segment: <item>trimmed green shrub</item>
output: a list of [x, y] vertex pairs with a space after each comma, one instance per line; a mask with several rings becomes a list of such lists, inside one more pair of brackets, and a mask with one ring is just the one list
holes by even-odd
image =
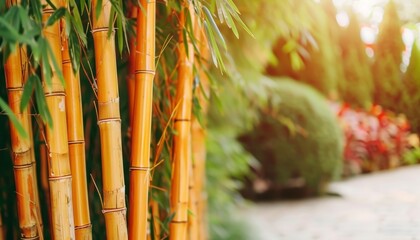
[[343, 144], [343, 134], [336, 117], [331, 110], [326, 99], [312, 87], [290, 80], [281, 79], [277, 88], [272, 90], [268, 107], [261, 111], [260, 120], [251, 131], [241, 136], [240, 140], [246, 149], [260, 161], [262, 167], [256, 171], [257, 177], [269, 182], [269, 188], [279, 189], [279, 186], [285, 186], [293, 180], [299, 179], [305, 190], [305, 195], [315, 195], [323, 193], [326, 183], [339, 176], [342, 168]]

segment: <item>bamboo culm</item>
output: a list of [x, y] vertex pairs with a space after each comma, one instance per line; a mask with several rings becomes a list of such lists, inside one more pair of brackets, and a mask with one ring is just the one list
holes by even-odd
[[123, 240], [128, 238], [126, 218], [125, 189], [122, 152], [121, 124], [119, 102], [119, 96], [114, 35], [114, 31], [108, 32], [111, 14], [111, 2], [107, 0], [102, 1], [101, 10], [99, 16], [96, 16], [97, 0], [92, 0], [92, 15], [93, 26], [92, 30], [94, 42], [97, 84], [98, 88], [98, 122], [100, 134], [102, 164], [103, 196], [103, 213], [105, 218], [106, 234], [108, 240]]
[[[48, 152], [48, 177], [50, 194], [51, 214], [52, 237], [56, 240], [66, 239], [75, 239], [75, 235], [73, 213], [72, 190], [72, 178], [69, 157], [67, 131], [66, 111], [65, 94], [64, 87], [57, 74], [57, 71], [63, 71], [60, 64], [58, 69], [52, 69], [52, 77], [50, 86], [47, 84], [43, 74], [44, 93], [46, 98], [47, 105], [52, 118], [53, 127], [46, 126], [46, 144]], [[60, 21], [59, 21], [43, 29], [43, 34], [52, 50], [53, 56], [58, 63], [62, 62]], [[41, 3], [46, 6], [43, 10], [42, 17], [44, 24], [54, 11], [45, 0]], [[57, 0], [51, 1], [56, 7], [61, 3]], [[53, 66], [52, 59], [49, 59], [50, 66]]]
[[155, 74], [155, 27], [156, 1], [140, 0], [141, 7], [137, 8], [136, 53], [135, 58], [136, 65], [135, 70], [135, 84], [132, 126], [131, 164], [130, 168], [129, 215], [129, 235], [130, 239], [141, 239], [146, 240], [147, 236], [148, 220], [148, 196], [150, 180], [150, 152], [151, 132], [153, 93], [153, 82]]
[[[191, 120], [192, 98], [193, 74], [194, 48], [191, 42], [184, 38], [184, 33], [186, 21], [185, 11], [181, 11], [179, 19], [180, 21], [180, 28], [178, 50], [178, 75], [176, 92], [175, 105], [179, 104], [174, 121], [174, 128], [176, 132], [173, 138], [172, 169], [171, 184], [171, 195], [170, 202], [171, 212], [174, 216], [170, 224], [170, 240], [187, 240], [188, 224], [189, 182], [190, 175], [191, 153]], [[191, 22], [194, 23], [194, 13], [192, 5], [189, 1], [185, 1], [185, 7], [189, 10], [191, 18]], [[185, 47], [184, 41], [188, 41], [187, 42], [189, 52]]]

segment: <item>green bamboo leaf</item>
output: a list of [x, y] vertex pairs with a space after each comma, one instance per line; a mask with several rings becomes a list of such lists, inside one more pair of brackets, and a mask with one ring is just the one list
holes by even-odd
[[185, 27], [182, 31], [183, 37], [183, 43], [187, 57], [189, 54], [188, 54], [189, 52], [188, 42], [187, 37], [186, 30]]
[[52, 84], [52, 72], [48, 58], [48, 51], [47, 49], [48, 43], [47, 43], [45, 38], [41, 37], [38, 41], [38, 46], [39, 50], [40, 60], [42, 71], [42, 73], [44, 77], [45, 83], [46, 81], [47, 86], [51, 86]]
[[30, 15], [34, 16], [36, 22], [40, 23], [42, 20], [42, 12], [41, 10], [42, 8], [40, 0], [30, 0], [29, 2], [30, 6], [29, 9], [32, 14]]
[[60, 8], [53, 12], [53, 13], [48, 19], [46, 23], [46, 25], [47, 27], [52, 25], [57, 21], [63, 17], [66, 13], [66, 8], [62, 7], [60, 7]]
[[95, 10], [95, 14], [97, 20], [98, 19], [102, 9], [102, 0], [98, 0], [96, 4]]
[[68, 37], [70, 34], [70, 32], [72, 28], [71, 13], [68, 11], [66, 11], [64, 18], [66, 23], [65, 26], [65, 35]]
[[51, 128], [53, 127], [53, 125], [52, 118], [47, 105], [45, 97], [43, 93], [43, 90], [41, 82], [38, 78], [35, 82], [35, 97], [38, 110], [41, 117], [44, 122]]
[[87, 43], [87, 40], [86, 35], [83, 29], [83, 26], [79, 11], [76, 5], [73, 9], [72, 7], [72, 14], [70, 14], [71, 20], [73, 27], [73, 28], [76, 32], [78, 34], [79, 38], [86, 47]]
[[4, 38], [2, 39], [8, 41], [15, 43], [16, 42], [27, 43], [27, 40], [20, 35], [14, 26], [11, 25], [7, 20], [0, 16], [0, 37]]
[[124, 44], [123, 33], [123, 29], [122, 22], [120, 17], [117, 17], [117, 22], [116, 20], [117, 28], [117, 37], [118, 49], [120, 54], [122, 53]]
[[22, 26], [25, 31], [28, 31], [32, 29], [33, 25], [32, 23], [33, 23], [31, 19], [30, 21], [28, 14], [28, 10], [24, 8], [19, 6], [18, 10], [19, 17], [21, 21]]
[[19, 121], [16, 116], [5, 101], [1, 98], [0, 99], [0, 109], [1, 107], [9, 118], [13, 125], [17, 130], [19, 134], [20, 135], [25, 138], [28, 138], [28, 134], [25, 130], [21, 123]]
[[207, 7], [203, 6], [203, 9], [206, 16], [206, 18], [210, 23], [211, 27], [213, 31], [212, 32], [217, 34], [218, 38], [221, 42], [224, 49], [227, 49], [227, 46], [222, 34], [221, 33], [216, 23], [213, 18], [211, 13], [210, 12]]
[[75, 32], [71, 32], [68, 39], [69, 43], [69, 49], [70, 57], [72, 64], [73, 71], [75, 72], [75, 73], [79, 71], [81, 55], [81, 51], [79, 43], [77, 36]]
[[49, 6], [51, 6], [52, 9], [55, 10], [57, 9], [55, 5], [50, 1], [52, 0], [46, 0], [46, 2], [47, 2]]
[[59, 65], [56, 58], [55, 57], [54, 53], [50, 45], [46, 45], [47, 50], [48, 52], [49, 58], [50, 58], [54, 68], [55, 74], [57, 74], [57, 75], [61, 82], [63, 86], [65, 86], [65, 82], [64, 78], [63, 73], [60, 66], [61, 66], [61, 62], [60, 65]]
[[207, 23], [204, 19], [203, 24], [204, 28], [207, 41], [208, 41], [208, 46], [209, 46], [212, 59], [213, 63], [216, 67], [218, 67], [218, 63], [215, 55], [215, 51], [214, 51], [212, 43], [210, 39], [211, 38], [210, 36], [211, 34]]
[[24, 86], [22, 97], [20, 105], [20, 111], [21, 111], [25, 110], [31, 98], [33, 92], [34, 90], [36, 80], [37, 82], [38, 76], [36, 75], [31, 75], [27, 80]]

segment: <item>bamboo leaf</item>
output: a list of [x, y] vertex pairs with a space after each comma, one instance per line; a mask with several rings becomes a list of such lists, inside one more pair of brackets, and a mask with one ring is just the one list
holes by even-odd
[[68, 11], [66, 11], [64, 18], [66, 23], [65, 26], [65, 35], [68, 37], [70, 34], [70, 32], [72, 28], [71, 13]]
[[25, 138], [28, 138], [28, 134], [25, 130], [22, 125], [19, 121], [16, 116], [5, 101], [1, 98], [0, 99], [0, 109], [1, 107], [9, 118], [13, 125], [17, 130], [19, 134], [20, 135]]
[[49, 6], [51, 6], [52, 9], [55, 10], [57, 9], [55, 5], [50, 1], [52, 0], [46, 0], [46, 2], [47, 2]]
[[66, 8], [62, 7], [60, 8], [53, 12], [53, 13], [48, 19], [46, 23], [46, 25], [47, 27], [52, 25], [57, 21], [63, 17], [66, 13]]
[[117, 37], [118, 49], [120, 54], [122, 53], [124, 44], [123, 29], [121, 18], [118, 17], [116, 22], [117, 26]]
[[208, 21], [210, 22], [211, 26], [213, 31], [211, 32], [215, 32], [217, 34], [218, 38], [221, 42], [225, 50], [226, 48], [227, 50], [227, 46], [222, 34], [217, 26], [217, 25], [213, 18], [211, 13], [210, 12], [207, 7], [203, 6], [204, 12]]
[[35, 17], [36, 22], [41, 22], [42, 20], [42, 16], [41, 5], [40, 0], [31, 0], [29, 1], [30, 7], [29, 9], [32, 10], [32, 14], [31, 15]]
[[16, 42], [27, 43], [27, 40], [20, 35], [14, 26], [11, 25], [7, 20], [2, 17], [0, 17], [0, 36], [4, 38], [3, 40], [7, 40], [11, 42]]
[[48, 44], [45, 39], [41, 37], [38, 41], [39, 54], [40, 56], [42, 72], [44, 77], [45, 83], [46, 81], [47, 86], [51, 86], [52, 82], [52, 74], [48, 59], [48, 52], [47, 48]]
[[38, 110], [43, 121], [48, 124], [48, 125], [51, 129], [53, 126], [52, 118], [47, 105], [44, 94], [43, 95], [43, 90], [41, 82], [38, 78], [35, 82], [35, 97], [38, 109]]
[[71, 21], [74, 28], [74, 29], [78, 35], [80, 40], [82, 41], [83, 45], [87, 45], [87, 40], [86, 35], [83, 29], [83, 26], [79, 11], [77, 7], [77, 6], [72, 9], [72, 14], [70, 14]]
[[98, 19], [102, 9], [102, 0], [97, 0], [96, 6], [95, 9], [95, 13], [96, 19]]
[[75, 33], [73, 32], [71, 32], [71, 33], [68, 40], [69, 42], [69, 48], [70, 58], [72, 63], [72, 67], [74, 72], [78, 72], [80, 65], [81, 54], [81, 50], [79, 44], [78, 39]]
[[46, 45], [47, 50], [52, 63], [54, 68], [54, 70], [61, 82], [63, 86], [65, 86], [65, 82], [64, 77], [62, 71], [60, 67], [61, 65], [58, 64], [57, 59], [56, 59], [53, 51], [50, 45]]
[[20, 111], [24, 111], [27, 106], [31, 98], [35, 85], [35, 81], [37, 81], [38, 76], [36, 75], [31, 75], [25, 83], [22, 95], [22, 99], [20, 105]]
[[188, 42], [187, 37], [186, 30], [185, 27], [182, 31], [183, 37], [183, 43], [185, 50], [187, 56], [188, 56], [189, 50]]

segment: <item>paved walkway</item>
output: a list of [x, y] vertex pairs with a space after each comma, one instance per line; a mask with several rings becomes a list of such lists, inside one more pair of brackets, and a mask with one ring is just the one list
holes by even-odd
[[420, 240], [420, 166], [412, 166], [390, 171], [360, 176], [344, 181], [331, 184], [330, 191], [340, 194], [341, 197], [327, 197], [305, 200], [272, 202], [268, 203], [258, 203], [245, 211], [246, 216], [257, 231], [260, 240], [388, 240]]

